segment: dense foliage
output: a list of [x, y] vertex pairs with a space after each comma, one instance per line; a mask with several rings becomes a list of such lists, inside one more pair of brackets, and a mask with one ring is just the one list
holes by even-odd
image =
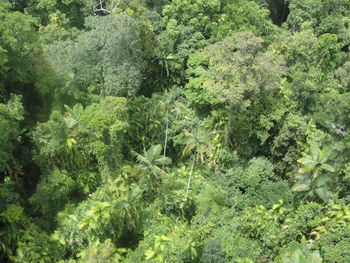
[[0, 261], [22, 263], [136, 263], [140, 262], [197, 263], [256, 263], [260, 262], [293, 263], [350, 263], [350, 0], [166, 0], [50, 0], [0, 0]]

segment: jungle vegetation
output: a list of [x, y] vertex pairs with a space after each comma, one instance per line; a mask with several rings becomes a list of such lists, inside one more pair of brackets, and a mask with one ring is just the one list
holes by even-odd
[[0, 0], [0, 262], [31, 263], [155, 263], [159, 262], [176, 263], [350, 263], [350, 0]]

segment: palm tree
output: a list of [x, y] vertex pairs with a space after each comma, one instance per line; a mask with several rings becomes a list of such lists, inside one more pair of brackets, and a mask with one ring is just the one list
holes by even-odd
[[163, 113], [164, 111], [165, 125], [165, 134], [163, 152], [163, 156], [166, 157], [167, 146], [168, 138], [169, 120], [169, 112], [171, 108], [173, 100], [173, 95], [169, 91], [165, 91], [162, 97], [160, 98], [159, 103], [159, 108]]
[[156, 110], [158, 110], [163, 113], [164, 113], [165, 127], [163, 149], [163, 156], [166, 157], [168, 142], [169, 138], [169, 134], [170, 118], [171, 114], [173, 114], [175, 119], [181, 117], [179, 118], [184, 117], [186, 113], [185, 113], [188, 109], [185, 104], [178, 100], [175, 100], [176, 94], [180, 91], [175, 88], [174, 87], [171, 91], [167, 90], [161, 95], [156, 95], [159, 102], [157, 108], [156, 106]]
[[191, 168], [186, 189], [185, 200], [187, 200], [188, 195], [193, 174], [196, 161], [203, 163], [205, 158], [206, 157], [210, 157], [212, 153], [211, 145], [209, 144], [210, 140], [210, 134], [203, 130], [199, 129], [192, 133], [185, 129], [183, 133], [183, 139], [179, 141], [185, 146], [181, 155], [186, 156], [192, 152], [192, 161]]
[[159, 143], [158, 145], [154, 145], [152, 146], [142, 155], [133, 151], [133, 152], [136, 156], [138, 164], [137, 169], [137, 170], [147, 174], [150, 180], [153, 181], [160, 175], [164, 175], [166, 173], [158, 166], [164, 165], [168, 165], [172, 163], [171, 159], [162, 155], [162, 147]]
[[327, 189], [327, 183], [330, 179], [329, 175], [327, 175], [327, 172], [334, 172], [334, 168], [330, 165], [326, 163], [331, 153], [329, 149], [325, 149], [321, 150], [316, 143], [312, 143], [310, 149], [310, 154], [306, 154], [301, 158], [297, 161], [303, 166], [299, 169], [299, 173], [296, 177], [296, 182], [293, 187], [293, 191], [303, 192], [307, 192], [306, 197], [313, 197], [316, 195], [324, 201], [327, 201], [330, 193]]

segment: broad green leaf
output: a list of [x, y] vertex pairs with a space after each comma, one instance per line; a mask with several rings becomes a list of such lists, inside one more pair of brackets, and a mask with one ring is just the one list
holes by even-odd
[[192, 259], [196, 258], [197, 256], [197, 252], [195, 248], [193, 247], [191, 247], [191, 255]]
[[306, 166], [302, 167], [297, 171], [302, 174], [303, 174], [311, 172], [314, 168], [314, 166], [313, 166], [309, 165], [311, 166]]
[[327, 164], [323, 164], [319, 167], [322, 169], [326, 170], [330, 172], [334, 172], [335, 170], [331, 165]]
[[311, 145], [310, 149], [310, 153], [313, 160], [316, 162], [318, 161], [318, 157], [319, 157], [320, 150], [316, 143], [314, 141]]
[[298, 192], [306, 191], [309, 190], [310, 186], [310, 184], [308, 183], [305, 183], [301, 184], [297, 184], [293, 186], [292, 190]]
[[169, 165], [173, 162], [172, 161], [170, 158], [162, 156], [162, 157], [159, 158], [155, 161], [159, 164], [164, 165]]
[[331, 151], [328, 147], [328, 149], [326, 148], [324, 149], [321, 151], [320, 150], [318, 161], [319, 163], [323, 163], [327, 161], [331, 153]]
[[315, 190], [315, 191], [320, 198], [325, 202], [328, 201], [329, 197], [328, 192], [324, 189], [326, 188], [319, 188]]
[[316, 186], [319, 187], [323, 186], [326, 183], [330, 180], [330, 177], [329, 176], [324, 174], [324, 175], [319, 176], [316, 180]]
[[153, 161], [159, 154], [160, 156], [160, 154], [162, 150], [162, 146], [159, 144], [157, 145], [153, 145], [147, 150], [146, 155], [148, 158], [148, 159]]
[[306, 165], [314, 166], [316, 163], [312, 158], [311, 156], [307, 155], [297, 160], [297, 162], [301, 164]]

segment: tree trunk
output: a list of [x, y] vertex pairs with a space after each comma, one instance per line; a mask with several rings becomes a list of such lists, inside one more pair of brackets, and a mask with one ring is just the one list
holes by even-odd
[[191, 182], [191, 181], [193, 174], [195, 163], [195, 161], [197, 153], [193, 155], [193, 156], [192, 164], [189, 176], [186, 190], [185, 199], [186, 201], [188, 196], [188, 195]]
[[163, 154], [165, 158], [166, 156], [167, 143], [168, 137], [168, 127], [169, 123], [168, 116], [166, 118], [166, 125], [165, 134], [164, 149]]
[[225, 134], [225, 142], [226, 146], [229, 146], [230, 144], [230, 137], [229, 139], [230, 135], [230, 129], [232, 125], [232, 119], [231, 115], [233, 111], [234, 113], [234, 107], [236, 107], [232, 104], [231, 103], [228, 109], [228, 121], [226, 125]]

